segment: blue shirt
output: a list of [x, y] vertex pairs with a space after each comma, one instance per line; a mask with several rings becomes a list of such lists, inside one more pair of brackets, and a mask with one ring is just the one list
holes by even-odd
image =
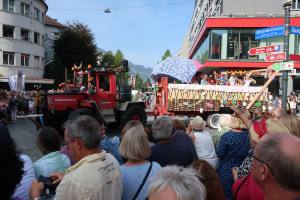
[[232, 199], [232, 187], [233, 183], [232, 170], [233, 167], [237, 167], [242, 164], [243, 160], [247, 157], [250, 146], [250, 140], [247, 131], [237, 132], [230, 130], [222, 135], [216, 152], [219, 159], [219, 161], [217, 169], [224, 192], [227, 199]]
[[36, 178], [39, 178], [40, 175], [47, 177], [52, 173], [57, 172], [64, 172], [67, 167], [68, 169], [71, 165], [69, 157], [59, 151], [56, 151], [43, 156], [34, 163], [34, 167], [35, 173]]
[[120, 156], [119, 149], [120, 141], [119, 137], [115, 136], [110, 138], [106, 136], [101, 140], [100, 144], [100, 148], [113, 155], [118, 161], [120, 165], [124, 163], [124, 162], [121, 155]]
[[[144, 178], [149, 168], [150, 164], [150, 162], [145, 162], [147, 163], [139, 164], [141, 165], [128, 166], [125, 164], [120, 166], [120, 170], [121, 174], [123, 187], [122, 200], [132, 200]], [[161, 168], [161, 167], [158, 163], [154, 162], [152, 162], [152, 168], [150, 173], [142, 189], [136, 199], [139, 200], [145, 200], [147, 196], [150, 182], [152, 177], [154, 177]]]

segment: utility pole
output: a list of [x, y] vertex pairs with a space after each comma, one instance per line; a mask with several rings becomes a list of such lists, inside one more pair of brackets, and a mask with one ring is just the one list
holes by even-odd
[[[284, 42], [284, 52], [286, 52], [286, 60], [284, 61], [289, 61], [289, 45], [290, 27], [290, 13], [292, 4], [291, 0], [286, 0], [283, 5], [285, 12], [285, 23]], [[283, 71], [282, 82], [282, 114], [285, 115], [287, 110], [287, 98], [288, 80], [288, 71]]]

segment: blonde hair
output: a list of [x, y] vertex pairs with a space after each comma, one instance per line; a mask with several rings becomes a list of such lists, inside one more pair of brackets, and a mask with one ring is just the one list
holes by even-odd
[[149, 157], [150, 153], [150, 149], [148, 141], [147, 136], [142, 126], [134, 126], [136, 127], [129, 128], [125, 133], [122, 139], [121, 143], [119, 147], [120, 154], [125, 158], [129, 160], [135, 161], [139, 161], [143, 160], [148, 157]]
[[142, 123], [140, 121], [136, 120], [130, 120], [130, 122], [129, 120], [123, 128], [122, 127], [121, 133], [122, 137], [126, 132], [126, 131], [133, 127], [137, 126], [141, 126], [143, 127]]

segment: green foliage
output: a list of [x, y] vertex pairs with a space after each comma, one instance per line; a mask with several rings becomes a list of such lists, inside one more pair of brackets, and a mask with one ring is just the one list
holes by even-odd
[[64, 65], [56, 58], [54, 58], [54, 61], [45, 66], [44, 74], [43, 77], [49, 79], [53, 79], [55, 80], [54, 84], [56, 88], [60, 83], [65, 82], [64, 78], [65, 72]]
[[168, 49], [163, 53], [165, 54], [161, 57], [161, 61], [162, 61], [169, 57], [172, 57], [171, 53], [169, 49]]
[[106, 52], [104, 53], [102, 58], [101, 65], [102, 67], [106, 68], [114, 66], [114, 62], [115, 58], [113, 52], [111, 51]]
[[124, 58], [124, 54], [121, 52], [123, 51], [117, 50], [114, 56], [114, 62], [113, 66], [116, 68], [121, 66], [122, 65], [122, 61]]
[[94, 37], [91, 31], [87, 26], [79, 22], [75, 22], [71, 24], [69, 22], [61, 33], [59, 38], [54, 42], [54, 54], [57, 59], [61, 62], [64, 67], [67, 67], [69, 74], [71, 71], [71, 69], [74, 63], [78, 65], [82, 62], [82, 66], [87, 66], [88, 64], [92, 64], [92, 66], [96, 66], [97, 50], [95, 42]]
[[135, 80], [136, 78], [135, 83], [135, 88], [136, 90], [140, 90], [145, 91], [146, 89], [146, 88], [145, 84], [143, 80], [140, 76], [139, 73], [137, 75], [136, 73]]

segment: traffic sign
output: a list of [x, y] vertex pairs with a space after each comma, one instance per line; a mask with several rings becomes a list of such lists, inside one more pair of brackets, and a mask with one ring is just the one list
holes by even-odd
[[267, 46], [252, 48], [248, 51], [248, 54], [252, 56], [253, 55], [263, 54], [268, 53], [281, 51], [281, 45], [270, 45], [272, 46]]
[[271, 53], [266, 55], [265, 60], [265, 61], [269, 62], [273, 62], [282, 61], [286, 60], [286, 53], [284, 52], [278, 52], [276, 53]]
[[255, 38], [256, 40], [268, 38], [282, 36], [284, 35], [284, 28], [285, 30], [284, 26], [275, 26], [273, 27], [264, 28], [260, 29], [257, 29], [255, 33]]
[[300, 27], [292, 26], [291, 25], [290, 32], [291, 34], [295, 34], [299, 35], [300, 33]]
[[276, 63], [272, 65], [272, 69], [276, 71], [286, 71], [293, 70], [294, 68], [294, 62], [291, 61], [289, 62]]

